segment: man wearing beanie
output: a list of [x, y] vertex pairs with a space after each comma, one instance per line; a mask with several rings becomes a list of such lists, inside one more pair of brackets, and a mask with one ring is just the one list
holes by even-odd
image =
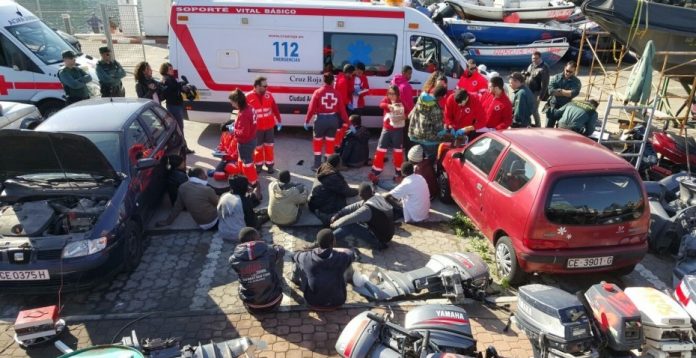
[[407, 156], [409, 161], [414, 165], [414, 173], [422, 176], [426, 180], [431, 200], [434, 199], [439, 191], [439, 187], [432, 160], [424, 158], [423, 148], [419, 145], [414, 145], [409, 151]]
[[291, 175], [289, 171], [285, 170], [280, 172], [278, 181], [272, 181], [269, 185], [268, 193], [269, 197], [268, 214], [272, 222], [277, 225], [292, 225], [300, 218], [302, 206], [307, 202], [308, 192], [302, 184], [294, 183], [291, 182]]
[[338, 308], [345, 303], [347, 295], [346, 286], [348, 281], [345, 277], [352, 277], [351, 265], [354, 259], [353, 251], [348, 249], [334, 248], [336, 238], [330, 229], [321, 229], [317, 235], [315, 247], [308, 250], [297, 252], [293, 255], [294, 269], [293, 278], [297, 280], [306, 302], [314, 310], [330, 310]]
[[381, 195], [374, 195], [374, 191], [371, 183], [362, 183], [359, 188], [359, 195], [362, 200], [345, 207], [332, 217], [330, 226], [336, 238], [340, 240], [348, 237], [370, 243], [376, 243], [377, 249], [380, 250], [387, 248], [387, 242], [391, 241], [395, 231], [392, 206]]
[[282, 272], [285, 249], [279, 245], [269, 245], [261, 239], [260, 234], [254, 228], [244, 227], [239, 233], [240, 244], [236, 246], [232, 255], [229, 259], [229, 263], [238, 276], [240, 284], [239, 289], [239, 296], [247, 310], [252, 313], [257, 313], [275, 310], [282, 303]]
[[347, 204], [347, 198], [358, 195], [357, 190], [350, 187], [343, 176], [337, 169], [340, 163], [340, 158], [338, 154], [333, 154], [328, 157], [327, 162], [322, 164], [317, 171], [317, 176], [313, 186], [309, 201], [309, 209], [321, 220], [324, 225], [328, 225], [330, 218]]

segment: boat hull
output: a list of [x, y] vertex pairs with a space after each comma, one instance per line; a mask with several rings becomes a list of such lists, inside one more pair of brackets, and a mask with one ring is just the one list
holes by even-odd
[[571, 2], [567, 5], [550, 7], [548, 6], [543, 7], [515, 8], [506, 8], [495, 6], [484, 6], [471, 3], [465, 0], [450, 0], [448, 2], [458, 5], [469, 17], [481, 19], [501, 21], [506, 17], [514, 13], [518, 16], [520, 21], [546, 21], [555, 19], [558, 20], [566, 20], [573, 14], [575, 6]]
[[541, 24], [521, 24], [499, 23], [451, 19], [445, 19], [442, 27], [445, 33], [451, 38], [456, 41], [460, 40], [463, 34], [472, 33], [478, 42], [493, 44], [528, 44], [540, 40], [545, 40], [555, 38], [566, 38], [570, 40], [576, 37], [576, 31], [568, 25], [558, 25], [564, 27], [554, 27], [553, 25]]
[[568, 43], [552, 43], [545, 45], [539, 45], [535, 44], [519, 46], [498, 46], [476, 45], [468, 46], [465, 54], [474, 59], [479, 63], [485, 64], [489, 67], [496, 67], [509, 68], [514, 67], [521, 68], [525, 68], [529, 65], [532, 54], [536, 51], [540, 52], [544, 61], [550, 66], [556, 64], [567, 52], [569, 47]]

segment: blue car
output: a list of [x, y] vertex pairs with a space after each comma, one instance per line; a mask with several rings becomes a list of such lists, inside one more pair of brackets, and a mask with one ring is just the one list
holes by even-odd
[[183, 155], [183, 136], [174, 119], [165, 109], [149, 100], [116, 98], [105, 98], [82, 101], [65, 108], [46, 120], [33, 131], [0, 130], [0, 279], [0, 292], [15, 291], [24, 292], [51, 291], [62, 285], [64, 291], [81, 289], [109, 279], [117, 272], [134, 270], [140, 262], [144, 249], [144, 227], [161, 200], [166, 187], [168, 155]]

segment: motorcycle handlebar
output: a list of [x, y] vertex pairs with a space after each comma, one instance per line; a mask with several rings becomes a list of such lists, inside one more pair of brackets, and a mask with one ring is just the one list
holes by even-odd
[[383, 317], [375, 314], [371, 312], [367, 312], [367, 317], [381, 324], [386, 326], [391, 329], [400, 333], [414, 340], [417, 340], [423, 338], [423, 336], [416, 332], [409, 332], [403, 327], [399, 325], [393, 323], [387, 320]]

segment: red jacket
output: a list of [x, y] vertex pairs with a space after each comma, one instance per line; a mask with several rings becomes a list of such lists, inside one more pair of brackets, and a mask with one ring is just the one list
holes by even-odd
[[509, 128], [512, 124], [513, 112], [511, 102], [504, 92], [497, 99], [493, 94], [487, 92], [482, 95], [482, 102], [484, 110], [486, 114], [486, 127], [498, 130]]
[[221, 134], [219, 146], [217, 147], [218, 151], [226, 153], [222, 159], [228, 161], [235, 161], [238, 159], [237, 142], [236, 138], [230, 131], [225, 131]]
[[346, 111], [345, 104], [334, 88], [328, 85], [324, 85], [318, 89], [315, 90], [310, 101], [305, 121], [305, 123], [309, 123], [314, 115], [319, 114], [330, 114], [335, 113], [341, 117], [346, 125], [350, 122]]
[[354, 90], [354, 80], [352, 76], [351, 79], [347, 79], [344, 73], [339, 73], [336, 79], [335, 86], [336, 91], [340, 94], [344, 105], [345, 106], [352, 103], [352, 97]]
[[465, 70], [460, 78], [456, 88], [463, 89], [470, 93], [478, 93], [487, 90], [488, 86], [488, 80], [476, 70], [470, 73], [469, 70]]
[[238, 142], [242, 144], [245, 144], [256, 138], [257, 125], [255, 116], [251, 107], [247, 106], [244, 110], [240, 110], [236, 120], [234, 124], [234, 134]]
[[[389, 105], [392, 104], [391, 100], [387, 97], [385, 96], [382, 100], [379, 105], [380, 108], [383, 109], [383, 128], [388, 131], [394, 130], [395, 129], [390, 123], [386, 116], [390, 111], [389, 109]], [[403, 104], [401, 100], [399, 100], [395, 103], [401, 103]], [[405, 107], [404, 110], [405, 112]]]
[[281, 123], [281, 116], [274, 98], [270, 92], [266, 92], [264, 95], [260, 95], [252, 90], [246, 94], [247, 103], [254, 111], [257, 122], [257, 130], [268, 130], [273, 128], [276, 123]]
[[[366, 75], [364, 74], [360, 76], [359, 75], [360, 83], [360, 88], [353, 88], [359, 91], [360, 92], [365, 90], [369, 90], [369, 83]], [[364, 108], [365, 106], [365, 96], [370, 92], [365, 92], [367, 93], [361, 94], [359, 95], [357, 99], [357, 103], [353, 103], [356, 109], [357, 108]]]
[[444, 121], [446, 126], [450, 126], [455, 129], [459, 129], [473, 125], [476, 129], [480, 129], [486, 126], [486, 121], [485, 114], [478, 96], [472, 95], [469, 96], [465, 106], [463, 107], [456, 103], [455, 98], [455, 94], [452, 94], [447, 97], [444, 112]]

